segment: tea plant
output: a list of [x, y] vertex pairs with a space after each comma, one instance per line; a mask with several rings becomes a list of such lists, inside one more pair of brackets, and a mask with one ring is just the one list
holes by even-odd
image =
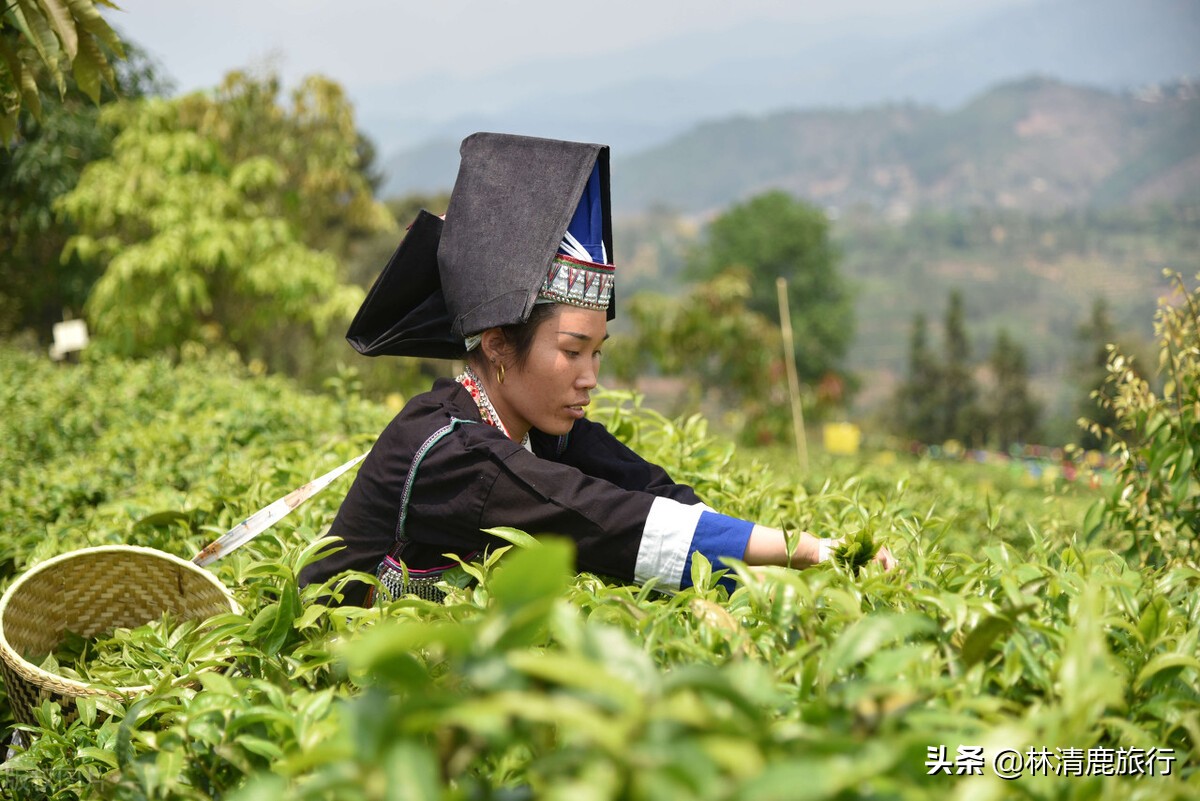
[[[1174, 555], [1146, 567], [1123, 558], [1127, 533], [1117, 518], [1084, 518], [1095, 496], [1068, 485], [1023, 486], [998, 472], [914, 459], [819, 460], [807, 476], [749, 459], [707, 433], [703, 418], [670, 420], [640, 407], [636, 395], [599, 394], [591, 414], [718, 509], [772, 525], [887, 544], [903, 565], [895, 573], [834, 563], [803, 571], [692, 560], [693, 588], [671, 595], [574, 572], [570, 543], [504, 532], [515, 545], [461, 566], [469, 586], [447, 586], [443, 604], [407, 596], [374, 610], [332, 606], [344, 578], [301, 589], [299, 568], [333, 544], [321, 538], [346, 485], [332, 487], [244, 548], [212, 566], [241, 607], [199, 626], [223, 659], [178, 671], [132, 699], [81, 699], [74, 720], [48, 700], [0, 773], [0, 797], [71, 799], [658, 799], [1193, 798], [1200, 782], [1200, 571]], [[97, 361], [61, 370], [0, 349], [0, 524], [14, 536], [4, 544], [6, 582], [43, 557], [86, 545], [127, 541], [187, 556], [250, 512], [367, 447], [388, 414], [347, 392], [337, 399], [304, 395], [274, 379], [256, 378], [216, 356], [196, 356], [180, 365]], [[1096, 772], [1032, 771], [1009, 783], [995, 773], [991, 759], [1005, 748], [1027, 755], [1047, 748], [1061, 766], [1093, 754]], [[936, 754], [973, 745], [988, 755], [980, 775], [939, 769]], [[1155, 775], [1137, 775], [1128, 767], [1138, 754], [1154, 768]], [[735, 576], [732, 594], [717, 580]]]
[[1161, 565], [1179, 556], [1194, 566], [1200, 561], [1200, 283], [1189, 290], [1180, 274], [1174, 274], [1175, 294], [1162, 299], [1156, 314], [1155, 331], [1159, 351], [1157, 369], [1162, 382], [1161, 397], [1134, 368], [1132, 360], [1113, 346], [1107, 361], [1109, 393], [1095, 392], [1096, 400], [1112, 412], [1116, 422], [1112, 431], [1084, 421], [1098, 435], [1105, 435], [1114, 442], [1111, 449], [1117, 460], [1117, 485], [1113, 495], [1097, 507], [1096, 518], [1100, 509], [1118, 528], [1126, 532], [1124, 548], [1128, 555], [1142, 565]]

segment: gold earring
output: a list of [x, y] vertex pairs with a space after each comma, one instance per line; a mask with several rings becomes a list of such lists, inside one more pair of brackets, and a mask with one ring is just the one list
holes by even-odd
[[505, 368], [502, 362], [498, 364], [496, 371], [496, 377], [499, 384], [503, 384], [505, 379]]

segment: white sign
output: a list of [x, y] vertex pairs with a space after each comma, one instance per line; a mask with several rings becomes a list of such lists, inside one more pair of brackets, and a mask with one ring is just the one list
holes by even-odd
[[86, 322], [81, 319], [74, 319], [55, 324], [53, 328], [54, 343], [50, 346], [50, 357], [55, 360], [61, 360], [66, 354], [83, 350], [88, 345], [89, 340]]

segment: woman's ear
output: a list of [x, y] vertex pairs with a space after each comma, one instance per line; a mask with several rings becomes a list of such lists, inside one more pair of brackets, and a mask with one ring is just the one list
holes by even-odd
[[494, 365], [506, 358], [509, 349], [506, 337], [499, 328], [489, 328], [482, 333], [480, 347], [488, 364]]

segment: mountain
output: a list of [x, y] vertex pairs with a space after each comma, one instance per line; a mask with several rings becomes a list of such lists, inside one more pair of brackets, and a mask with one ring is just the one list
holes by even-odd
[[903, 219], [915, 208], [1017, 208], [1032, 212], [1058, 212], [1068, 209], [1200, 200], [1200, 84], [1181, 82], [1135, 94], [1080, 87], [1045, 78], [1031, 78], [994, 87], [955, 111], [944, 112], [930, 106], [890, 105], [851, 111], [837, 109], [783, 112], [760, 117], [741, 117], [708, 123], [663, 144], [619, 161], [614, 165], [614, 207], [628, 213], [657, 205], [692, 213], [709, 212], [771, 188], [781, 188], [828, 208], [841, 209], [864, 205]]
[[[1035, 0], [998, 9], [964, 5], [944, 14], [882, 20], [867, 18], [819, 26], [765, 19], [751, 20], [733, 28], [698, 31], [614, 53], [532, 62], [470, 79], [427, 74], [380, 85], [356, 97], [363, 126], [387, 155], [385, 195], [449, 188], [457, 168], [456, 146], [463, 136], [478, 129], [607, 142], [619, 157], [663, 144], [699, 126], [735, 117], [770, 115], [785, 109], [852, 109], [894, 105], [956, 109], [993, 86], [1030, 74], [1050, 75], [1069, 83], [1118, 91], [1200, 73], [1200, 4], [1192, 0]], [[411, 157], [417, 147], [436, 159]]]

